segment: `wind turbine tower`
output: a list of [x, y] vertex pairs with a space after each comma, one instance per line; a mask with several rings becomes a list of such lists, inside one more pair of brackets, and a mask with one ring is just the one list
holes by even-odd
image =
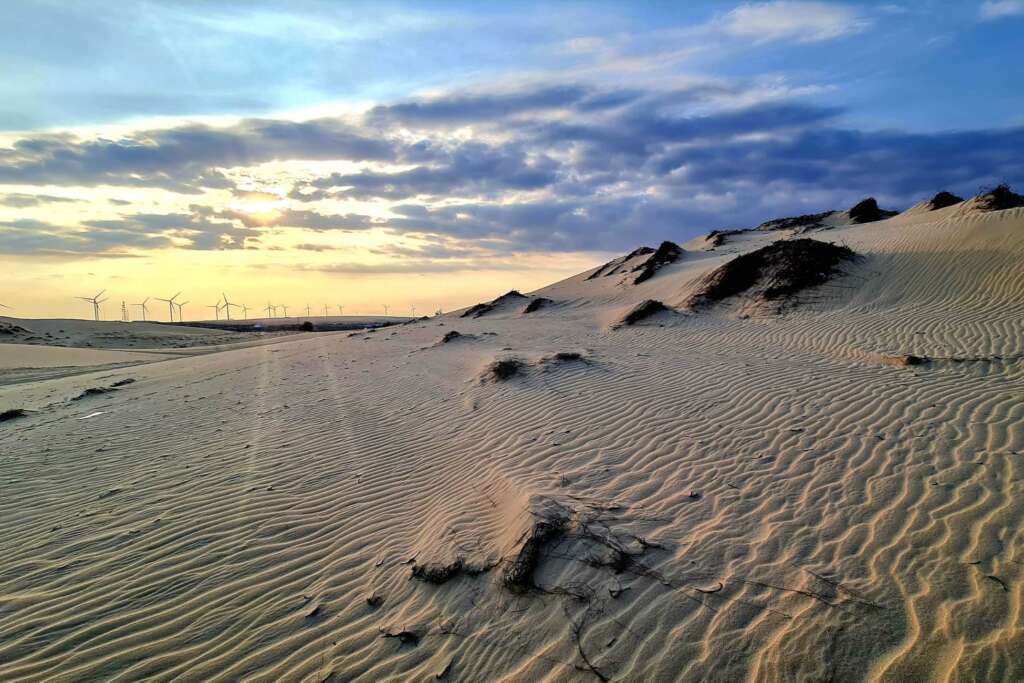
[[306, 315], [307, 317], [311, 317], [311, 312], [310, 314], [311, 309], [309, 304], [307, 304], [306, 309]]
[[219, 320], [219, 313], [221, 309], [221, 304], [219, 300], [213, 305], [207, 305], [208, 308], [213, 308], [215, 311], [215, 320]]
[[285, 318], [288, 318], [288, 306], [283, 304], [279, 305], [279, 307], [283, 309]]
[[131, 305], [140, 308], [141, 318], [142, 322], [147, 320], [148, 308], [146, 305], [150, 298], [151, 297], [146, 297], [143, 302], [133, 304]]
[[98, 298], [106, 291], [104, 289], [93, 297], [90, 298], [86, 297], [76, 297], [76, 298], [92, 303], [93, 308], [95, 322], [100, 320], [100, 304], [106, 301], [108, 299], [102, 299]]
[[168, 302], [170, 322], [174, 322], [174, 312], [175, 300], [181, 293], [180, 291], [168, 299], [161, 298], [157, 298], [158, 301]]
[[339, 316], [343, 316], [344, 315], [343, 310], [343, 305], [339, 304], [338, 303]]
[[264, 309], [266, 313], [268, 318], [271, 318], [272, 316], [271, 314], [274, 307], [268, 302], [268, 303], [265, 309]]
[[178, 310], [178, 318], [179, 322], [183, 322], [183, 306], [189, 303], [189, 300], [184, 302], [178, 303], [176, 301], [175, 305]]
[[229, 301], [225, 293], [222, 294], [224, 301], [223, 307], [226, 312], [226, 319], [230, 321], [231, 319], [230, 311], [230, 307], [241, 308], [243, 306], [230, 302]]

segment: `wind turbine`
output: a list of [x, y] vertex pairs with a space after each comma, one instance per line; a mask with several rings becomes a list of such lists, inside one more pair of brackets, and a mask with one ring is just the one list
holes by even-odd
[[340, 304], [338, 304], [339, 316], [343, 316], [344, 315], [343, 310], [343, 306]]
[[221, 309], [221, 304], [219, 300], [213, 305], [207, 305], [208, 308], [215, 308], [215, 320], [219, 320], [219, 313]]
[[148, 312], [148, 308], [146, 304], [150, 299], [150, 297], [146, 297], [142, 303], [135, 303], [131, 306], [139, 307], [141, 312], [141, 316], [142, 321], [146, 321], [146, 316]]
[[311, 309], [309, 305], [310, 304], [307, 304], [306, 309], [306, 316], [309, 317], [311, 316], [311, 312], [310, 314]]
[[248, 319], [248, 315], [247, 313], [248, 309], [248, 306], [242, 303], [241, 307], [243, 310], [243, 319]]
[[226, 319], [230, 321], [231, 320], [230, 311], [230, 307], [240, 308], [242, 306], [229, 302], [226, 296], [223, 292], [222, 294], [224, 301], [223, 307], [226, 312]]
[[104, 299], [100, 300], [99, 298], [105, 291], [105, 289], [91, 298], [85, 297], [75, 297], [75, 298], [89, 302], [93, 305], [94, 317], [95, 321], [100, 321], [100, 310], [99, 305], [108, 299]]
[[411, 317], [415, 318], [416, 314], [416, 307], [413, 303], [411, 306]]
[[183, 306], [189, 303], [189, 300], [184, 302], [178, 303], [176, 301], [175, 305], [178, 309], [178, 316], [179, 322], [183, 322], [183, 311], [182, 313]]
[[388, 314], [389, 309], [389, 305], [385, 304], [383, 305], [384, 311], [384, 315], [387, 316]]
[[268, 303], [265, 309], [268, 319], [272, 317], [272, 312], [274, 308], [268, 301]]
[[169, 307], [170, 322], [174, 322], [174, 310], [175, 300], [181, 293], [180, 291], [168, 299], [161, 298], [157, 298], [158, 302], [159, 301], [167, 302]]
[[325, 304], [323, 305], [324, 313], [324, 318], [326, 319], [328, 316], [328, 308], [329, 308], [327, 304]]
[[288, 307], [289, 306], [282, 304], [278, 306], [284, 310], [284, 317], [288, 319]]

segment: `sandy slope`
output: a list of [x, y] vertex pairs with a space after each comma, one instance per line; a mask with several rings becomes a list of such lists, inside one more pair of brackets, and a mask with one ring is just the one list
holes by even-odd
[[[35, 319], [27, 320], [0, 316], [0, 343], [10, 343], [55, 346], [109, 348], [119, 349], [134, 348], [185, 348], [200, 345], [210, 345], [239, 341], [243, 338], [236, 333], [192, 327], [146, 322], [91, 321], [74, 319]], [[4, 329], [11, 330], [15, 331], [4, 334]]]
[[[866, 257], [779, 316], [728, 305], [698, 314], [664, 314], [636, 327], [610, 328], [629, 306], [650, 297], [678, 307], [704, 272], [784, 234], [743, 234], [711, 251], [689, 252], [640, 286], [582, 274], [539, 292], [555, 303], [526, 317], [518, 300], [478, 319], [445, 318], [364, 334], [329, 334], [77, 377], [106, 387], [129, 375], [137, 381], [114, 392], [71, 402], [49, 383], [0, 388], [3, 403], [18, 397], [38, 412], [0, 425], [0, 680], [431, 680], [446, 669], [448, 680], [1019, 680], [1024, 677], [1024, 400], [1024, 210], [978, 214], [961, 206], [810, 234], [845, 243]], [[544, 547], [534, 580], [545, 592], [514, 593], [502, 585], [503, 566], [438, 585], [409, 579], [412, 563], [510, 561], [535, 516], [573, 510], [572, 533]], [[523, 375], [498, 384], [477, 379], [487, 362], [510, 354], [526, 362]], [[923, 367], [893, 367], [883, 357], [904, 353], [932, 357]], [[589, 362], [543, 360], [561, 351], [581, 351]], [[418, 645], [381, 635], [404, 631], [418, 635]], [[452, 328], [470, 336], [435, 345]], [[612, 546], [628, 550], [628, 559], [608, 557]]]

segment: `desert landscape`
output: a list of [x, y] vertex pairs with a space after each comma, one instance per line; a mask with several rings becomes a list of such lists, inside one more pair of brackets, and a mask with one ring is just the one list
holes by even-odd
[[937, 2], [819, 0], [692, 0], [688, 2], [225, 0], [17, 1], [3, 5], [0, 82], [0, 683], [706, 683], [1018, 683], [1024, 680], [1024, 113], [1024, 0]]
[[[850, 209], [769, 221], [748, 230], [716, 231], [686, 242], [652, 244], [533, 292], [514, 291], [454, 312], [364, 331], [304, 333], [227, 341], [223, 332], [177, 327], [166, 346], [154, 335], [131, 350], [106, 344], [121, 323], [63, 325], [69, 344], [47, 345], [47, 327], [8, 317], [3, 324], [36, 330], [42, 341], [0, 347], [0, 680], [538, 680], [549, 681], [762, 680], [1019, 680], [1024, 678], [1024, 347], [1024, 199], [1005, 186], [965, 200], [943, 193], [896, 214], [867, 199]], [[77, 369], [36, 378], [19, 364]], [[194, 348], [172, 348], [194, 335]]]

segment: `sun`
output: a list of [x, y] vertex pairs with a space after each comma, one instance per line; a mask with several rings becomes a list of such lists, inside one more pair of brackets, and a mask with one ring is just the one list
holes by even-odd
[[288, 200], [284, 197], [270, 193], [262, 192], [250, 192], [247, 196], [235, 199], [227, 204], [227, 208], [233, 211], [244, 214], [251, 220], [263, 224], [268, 224], [280, 217], [282, 213], [288, 206]]

